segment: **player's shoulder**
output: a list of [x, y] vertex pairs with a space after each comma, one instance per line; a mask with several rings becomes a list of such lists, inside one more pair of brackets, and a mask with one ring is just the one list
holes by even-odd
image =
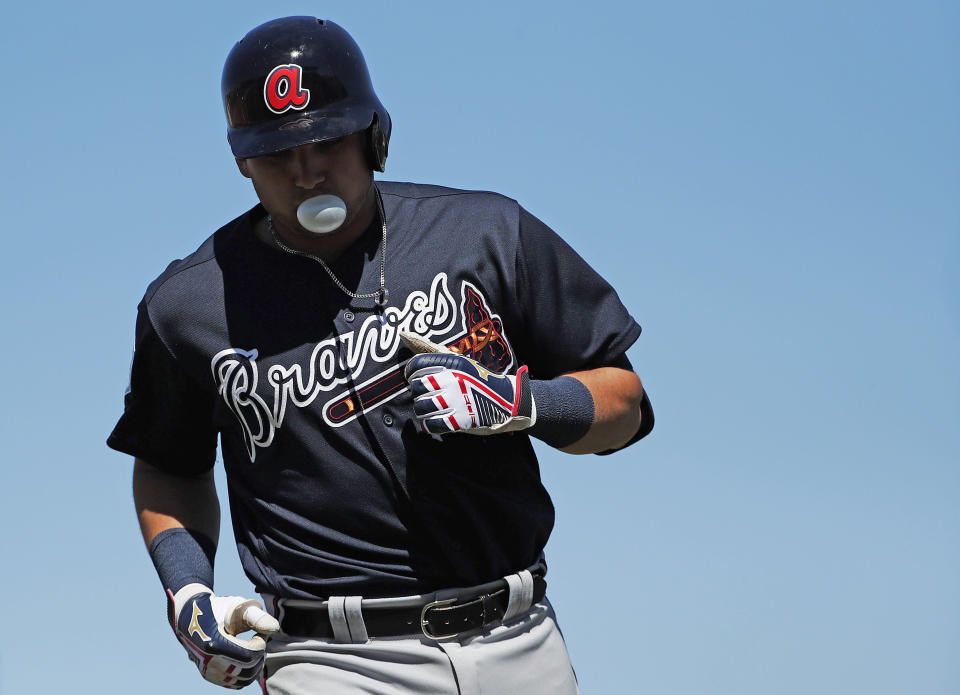
[[461, 189], [438, 185], [406, 182], [382, 181], [377, 181], [376, 184], [382, 195], [400, 200], [423, 201], [431, 201], [443, 205], [454, 205], [458, 204], [498, 206], [508, 208], [515, 208], [519, 205], [516, 200], [500, 193], [484, 190], [475, 190]]
[[202, 285], [207, 274], [219, 274], [218, 258], [250, 234], [250, 216], [258, 208], [254, 207], [232, 220], [205, 239], [196, 250], [180, 259], [172, 260], [162, 273], [151, 282], [144, 295], [144, 304], [149, 304], [159, 293], [188, 294], [194, 292], [197, 285]]

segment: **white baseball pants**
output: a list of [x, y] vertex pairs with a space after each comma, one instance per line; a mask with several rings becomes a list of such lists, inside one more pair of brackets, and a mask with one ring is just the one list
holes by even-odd
[[580, 690], [549, 600], [544, 599], [522, 614], [490, 629], [466, 637], [435, 641], [421, 635], [370, 639], [362, 642], [310, 639], [279, 634], [268, 640], [265, 670], [265, 692], [269, 695], [360, 695], [578, 695]]

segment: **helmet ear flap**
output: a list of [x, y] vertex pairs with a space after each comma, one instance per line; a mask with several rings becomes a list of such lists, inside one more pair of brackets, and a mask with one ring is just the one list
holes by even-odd
[[380, 126], [379, 119], [379, 114], [374, 113], [373, 120], [370, 126], [367, 130], [368, 144], [367, 153], [369, 166], [374, 170], [379, 172], [383, 172], [385, 168], [385, 163], [388, 152], [388, 138]]

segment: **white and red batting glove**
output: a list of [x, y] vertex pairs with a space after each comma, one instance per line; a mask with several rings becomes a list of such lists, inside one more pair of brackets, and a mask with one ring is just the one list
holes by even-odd
[[431, 434], [440, 435], [452, 432], [462, 432], [478, 435], [487, 435], [527, 429], [536, 423], [536, 408], [530, 388], [527, 366], [521, 367], [515, 375], [502, 375], [493, 373], [474, 360], [417, 336], [404, 331], [400, 335], [407, 347], [417, 354], [407, 363], [404, 374], [414, 396], [414, 410], [423, 430]]
[[[236, 596], [221, 597], [214, 594], [210, 588], [198, 583], [185, 585], [175, 595], [168, 589], [169, 619], [176, 635], [206, 680], [226, 688], [239, 689], [257, 680], [262, 669], [266, 644], [261, 634], [272, 634], [280, 629], [278, 621], [263, 610], [259, 602]], [[248, 639], [241, 639], [237, 635], [252, 630], [260, 633]]]

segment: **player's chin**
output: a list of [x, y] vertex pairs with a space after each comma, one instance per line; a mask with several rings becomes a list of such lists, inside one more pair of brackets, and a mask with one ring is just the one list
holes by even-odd
[[281, 232], [292, 232], [298, 235], [312, 235], [309, 231], [301, 225], [296, 215], [296, 210], [294, 209], [293, 213], [289, 214], [285, 212], [279, 214], [275, 213], [270, 213], [275, 228]]

